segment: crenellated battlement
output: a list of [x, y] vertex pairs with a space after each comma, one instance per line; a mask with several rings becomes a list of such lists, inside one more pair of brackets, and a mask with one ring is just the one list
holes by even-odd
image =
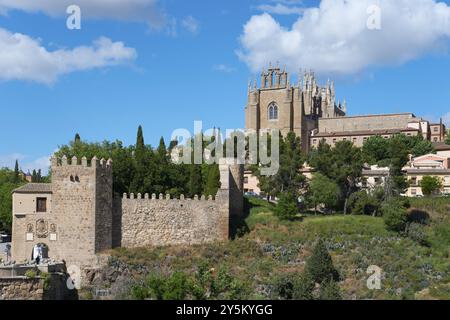
[[198, 196], [200, 195], [195, 195], [193, 198], [187, 197], [186, 198], [183, 194], [178, 197], [173, 197], [169, 194], [164, 195], [162, 194], [158, 194], [160, 195], [152, 194], [150, 197], [150, 194], [146, 193], [143, 195], [140, 193], [137, 194], [131, 193], [130, 194], [124, 193], [122, 197], [122, 199], [127, 200], [145, 200], [172, 201], [216, 201], [217, 197], [210, 196], [206, 197], [205, 195]]
[[89, 168], [93, 168], [112, 169], [112, 159], [107, 160], [103, 158], [99, 160], [96, 156], [89, 160], [85, 157], [79, 159], [75, 156], [70, 159], [65, 155], [61, 158], [59, 158], [52, 156], [51, 160], [51, 164], [52, 168], [60, 167], [77, 166]]

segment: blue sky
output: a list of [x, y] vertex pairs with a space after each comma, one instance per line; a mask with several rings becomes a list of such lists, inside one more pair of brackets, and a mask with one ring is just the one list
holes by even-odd
[[[447, 51], [450, 34], [450, 7], [430, 0], [397, 1], [393, 8], [384, 0], [371, 1], [379, 4], [381, 9], [381, 30], [356, 29], [356, 17], [366, 20], [367, 16], [356, 3], [348, 5], [343, 2], [286, 0], [180, 1], [134, 0], [120, 6], [113, 0], [108, 8], [95, 7], [96, 0], [79, 0], [82, 16], [82, 30], [67, 30], [65, 8], [48, 1], [19, 0], [15, 2], [0, 0], [0, 52], [0, 166], [12, 166], [17, 157], [25, 170], [35, 167], [45, 168], [47, 158], [59, 145], [67, 143], [78, 132], [84, 140], [95, 141], [121, 139], [126, 145], [134, 143], [137, 127], [143, 125], [146, 142], [155, 145], [161, 136], [169, 138], [173, 130], [184, 127], [193, 132], [193, 120], [202, 120], [205, 128], [242, 128], [244, 124], [244, 107], [246, 103], [247, 83], [266, 62], [278, 60], [296, 74], [299, 68], [315, 68], [322, 83], [329, 77], [336, 79], [337, 98], [346, 98], [349, 114], [412, 112], [436, 122], [441, 116], [450, 121], [450, 57]], [[411, 15], [395, 17], [395, 10], [401, 12], [412, 9], [413, 21], [408, 20]]]

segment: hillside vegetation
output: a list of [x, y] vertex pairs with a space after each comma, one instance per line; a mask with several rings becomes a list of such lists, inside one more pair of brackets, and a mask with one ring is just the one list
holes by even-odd
[[[450, 230], [449, 211], [450, 199], [446, 198], [411, 199], [411, 212], [423, 214], [424, 209], [430, 217], [429, 221], [417, 228], [412, 228], [407, 234], [388, 231], [382, 218], [362, 215], [299, 216], [292, 221], [281, 221], [273, 215], [273, 206], [262, 200], [250, 199], [250, 209], [244, 225], [240, 226], [235, 239], [228, 242], [189, 247], [177, 247], [130, 249], [117, 249], [113, 251], [107, 268], [93, 277], [92, 288], [108, 288], [114, 298], [137, 299], [288, 299], [295, 298], [295, 282], [302, 284], [302, 273], [318, 239], [322, 239], [332, 257], [333, 263], [339, 274], [337, 283], [342, 299], [450, 299]], [[366, 283], [368, 277], [367, 268], [374, 264], [383, 270], [380, 290], [368, 290]], [[87, 288], [83, 294], [86, 297], [93, 297]], [[321, 293], [314, 296], [324, 298]]]

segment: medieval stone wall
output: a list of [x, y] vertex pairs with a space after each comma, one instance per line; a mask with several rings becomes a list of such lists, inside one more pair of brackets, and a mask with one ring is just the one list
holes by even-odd
[[167, 196], [131, 195], [113, 199], [112, 162], [94, 158], [89, 164], [86, 158], [81, 159], [81, 165], [75, 157], [70, 162], [64, 157], [60, 160], [52, 158], [51, 212], [43, 213], [15, 213], [13, 224], [13, 246], [12, 259], [19, 263], [31, 259], [33, 247], [37, 244], [44, 244], [48, 249], [48, 257], [57, 261], [65, 261], [68, 267], [74, 265], [82, 269], [93, 267], [99, 263], [98, 253], [116, 247], [135, 247], [177, 245], [189, 245], [229, 239], [230, 216], [240, 216], [243, 212], [243, 165], [234, 164], [234, 160], [222, 159], [219, 166], [221, 187], [215, 198], [197, 197], [193, 199], [171, 199]]
[[49, 274], [45, 277], [38, 276], [34, 278], [29, 278], [24, 276], [20, 276], [4, 278], [0, 278], [0, 300], [74, 300], [78, 299], [78, 292], [75, 290], [70, 290], [67, 286], [68, 275], [61, 273], [55, 273], [53, 274]]
[[222, 159], [219, 165], [221, 186], [215, 198], [202, 196], [187, 200], [183, 195], [178, 199], [172, 199], [167, 195], [144, 195], [124, 194], [122, 199], [115, 199], [113, 207], [113, 246], [129, 248], [151, 246], [189, 245], [228, 240], [229, 236], [230, 216], [241, 216], [243, 212], [243, 165], [233, 164], [235, 160]]
[[44, 294], [44, 281], [39, 278], [32, 279], [25, 277], [15, 277], [13, 278], [0, 278], [0, 300], [43, 300]]
[[[192, 245], [228, 239], [229, 218], [228, 207], [228, 197], [223, 197], [220, 192], [216, 199], [202, 197], [191, 199], [171, 199], [162, 195], [158, 197], [145, 195], [144, 198], [136, 197], [132, 194], [121, 199], [116, 199], [114, 203], [115, 217], [121, 217], [120, 233], [120, 246], [130, 248], [152, 246], [183, 245]], [[118, 244], [116, 237], [113, 243]]]

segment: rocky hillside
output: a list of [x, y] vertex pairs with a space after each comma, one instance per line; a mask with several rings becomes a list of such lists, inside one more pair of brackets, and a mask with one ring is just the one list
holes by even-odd
[[[449, 199], [411, 199], [411, 214], [425, 214], [430, 218], [421, 224], [416, 223], [407, 233], [395, 233], [387, 230], [382, 218], [366, 216], [305, 216], [295, 221], [280, 222], [272, 213], [272, 206], [260, 200], [251, 200], [249, 214], [244, 224], [240, 225], [235, 239], [228, 242], [189, 247], [146, 248], [129, 250], [119, 249], [112, 251], [107, 267], [90, 274], [89, 279], [91, 285], [83, 289], [79, 296], [86, 299], [107, 298], [146, 299], [290, 299], [292, 295], [285, 293], [293, 290], [292, 283], [300, 278], [313, 247], [319, 238], [323, 240], [339, 273], [338, 287], [342, 298], [347, 299], [450, 299], [450, 228]], [[370, 290], [367, 286], [367, 268], [374, 265], [383, 270], [380, 290]]]

